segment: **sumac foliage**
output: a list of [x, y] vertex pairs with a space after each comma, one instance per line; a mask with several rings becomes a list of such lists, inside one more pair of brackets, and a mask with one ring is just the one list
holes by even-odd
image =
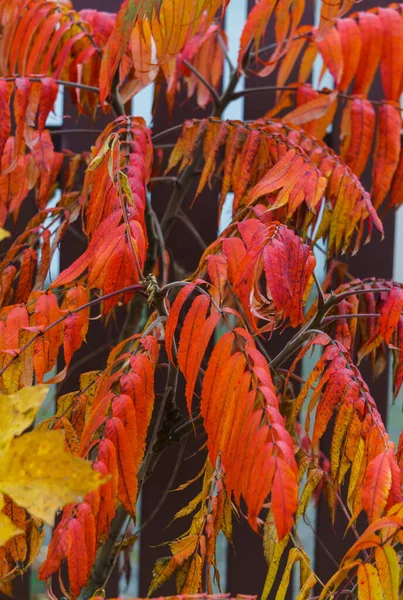
[[[165, 523], [185, 519], [181, 535], [167, 542], [167, 549], [154, 565], [149, 595], [174, 576], [179, 597], [210, 596], [220, 583], [216, 547], [221, 531], [231, 543], [233, 518], [244, 520], [263, 539], [262, 550], [269, 566], [261, 597], [285, 599], [294, 565], [299, 564], [296, 599], [344, 597], [393, 600], [402, 599], [403, 529], [403, 432], [395, 446], [359, 366], [366, 361], [377, 378], [393, 360], [393, 391], [395, 400], [403, 383], [403, 282], [350, 275], [347, 260], [374, 236], [382, 238], [384, 213], [403, 205], [403, 161], [400, 100], [403, 90], [403, 10], [397, 3], [355, 13], [354, 0], [323, 1], [318, 27], [308, 24], [304, 0], [257, 0], [244, 23], [235, 66], [228, 55], [225, 13], [232, 0], [123, 0], [117, 14], [90, 10], [75, 11], [69, 0], [0, 0], [0, 450], [0, 591], [13, 597], [13, 581], [36, 561], [44, 541], [44, 522], [53, 525], [53, 533], [38, 574], [47, 584], [48, 597], [102, 598], [116, 560], [132, 545], [138, 540], [137, 507], [142, 488], [165, 449], [180, 444], [172, 479], [178, 494], [192, 484], [196, 495]], [[298, 522], [323, 495], [331, 524], [340, 506], [356, 539], [326, 582], [317, 575], [297, 533]], [[62, 85], [82, 119], [107, 122], [93, 145], [77, 153], [56, 144], [47, 123]], [[203, 113], [161, 132], [130, 112], [131, 99], [149, 84], [154, 88], [154, 108], [163, 105], [169, 117], [189, 98]], [[247, 85], [253, 74], [263, 81], [254, 93], [267, 92], [267, 108], [255, 121], [225, 120], [223, 114], [230, 102], [255, 91]], [[208, 245], [190, 218], [192, 204], [206, 202], [206, 189], [216, 207], [217, 225], [232, 206], [225, 226]], [[95, 371], [86, 370], [85, 344], [97, 319], [111, 343]], [[173, 225], [189, 229], [201, 254], [191, 273], [183, 269], [184, 243], [178, 253], [169, 236]], [[194, 458], [185, 445], [194, 436], [205, 466], [189, 481], [175, 481], [180, 461]], [[58, 393], [45, 421], [34, 420], [50, 389], [49, 383], [76, 389]], [[321, 282], [315, 273], [318, 243], [326, 256], [327, 275]], [[151, 197], [157, 182], [165, 187], [163, 208], [156, 213]], [[69, 265], [52, 279], [52, 267], [59, 247]], [[300, 364], [315, 349], [316, 359], [305, 380], [301, 378]], [[69, 262], [69, 231], [74, 232], [82, 252]], [[317, 59], [323, 67], [315, 88], [312, 72]], [[26, 204], [35, 203], [35, 215], [24, 223]], [[230, 82], [223, 87], [224, 62], [229, 62]], [[320, 85], [326, 72], [332, 78], [332, 89]], [[334, 148], [324, 141], [331, 125]], [[364, 172], [372, 178], [369, 187], [360, 181]], [[235, 91], [242, 76], [247, 86]]]

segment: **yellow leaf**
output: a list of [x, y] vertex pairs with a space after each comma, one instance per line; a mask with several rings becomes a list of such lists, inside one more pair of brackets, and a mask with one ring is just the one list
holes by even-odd
[[323, 472], [319, 469], [315, 469], [310, 470], [308, 474], [307, 480], [303, 490], [300, 497], [297, 511], [295, 517], [296, 522], [302, 514], [303, 516], [306, 511], [311, 498], [314, 492], [322, 478]]
[[359, 565], [357, 573], [358, 593], [358, 600], [383, 600], [383, 595], [378, 573], [374, 565], [367, 563]]
[[295, 600], [307, 600], [310, 596], [310, 592], [317, 582], [317, 578], [313, 572], [311, 572], [308, 577], [307, 579], [301, 588]]
[[195, 552], [199, 539], [199, 535], [190, 535], [170, 543], [170, 546], [173, 556], [170, 558], [165, 557], [157, 560], [154, 567], [152, 581], [148, 592], [148, 596], [170, 578], [174, 572], [178, 570], [185, 561]]
[[202, 501], [203, 500], [201, 491], [196, 497], [191, 500], [188, 504], [177, 512], [173, 518], [173, 520], [184, 517], [192, 513], [199, 505]]
[[29, 530], [27, 536], [29, 539], [29, 553], [27, 558], [25, 562], [25, 570], [31, 565], [38, 555], [42, 546], [43, 541], [45, 533], [45, 529], [41, 520], [34, 518], [30, 524]]
[[384, 595], [389, 600], [398, 600], [399, 590], [399, 563], [397, 555], [394, 549], [390, 546], [384, 546], [375, 549], [375, 556], [376, 564]]
[[168, 580], [172, 575], [174, 571], [171, 567], [170, 563], [171, 559], [170, 557], [162, 557], [157, 560], [154, 566], [152, 576], [152, 580], [148, 592], [147, 597], [149, 597], [155, 589], [156, 589]]
[[286, 535], [281, 541], [276, 543], [273, 550], [271, 559], [263, 590], [261, 597], [261, 600], [267, 600], [275, 580], [278, 570], [280, 563], [281, 557], [288, 543], [289, 539], [289, 535]]
[[177, 584], [177, 590], [179, 594], [197, 594], [199, 590], [201, 585], [202, 573], [203, 562], [201, 556], [196, 553], [190, 561], [189, 567], [187, 571], [184, 583], [179, 585]]
[[276, 596], [276, 600], [284, 600], [285, 598], [290, 581], [291, 573], [292, 569], [296, 562], [300, 561], [301, 565], [300, 564], [301, 580], [300, 587], [301, 589], [311, 572], [310, 567], [310, 562], [308, 557], [302, 549], [298, 548], [292, 548], [289, 553], [287, 563], [282, 575], [282, 577]]
[[319, 600], [324, 600], [330, 598], [330, 594], [336, 590], [344, 580], [350, 570], [357, 565], [362, 566], [362, 561], [356, 561], [344, 566], [339, 569], [327, 582], [325, 586], [320, 593]]
[[123, 171], [119, 171], [118, 176], [120, 184], [130, 206], [134, 207], [134, 203], [133, 196], [130, 185], [129, 180], [127, 176]]
[[[2, 512], [0, 512], [0, 546], [4, 546], [11, 538], [19, 534], [24, 533], [22, 529], [16, 527], [8, 516]], [[4, 498], [2, 494], [0, 494], [0, 511], [2, 511], [5, 505]]]
[[0, 452], [4, 451], [13, 438], [24, 432], [32, 423], [39, 408], [42, 404], [49, 390], [49, 386], [45, 385], [35, 385], [37, 386], [23, 388], [14, 394], [9, 395], [5, 394], [0, 394]]
[[74, 502], [80, 502], [86, 494], [95, 489], [104, 482], [99, 473], [93, 470], [90, 462], [67, 453], [64, 448], [64, 433], [60, 431], [51, 431], [45, 432], [33, 431], [13, 440], [10, 444], [8, 450], [3, 455], [0, 465], [0, 489], [35, 516], [53, 525], [55, 511], [66, 504]]
[[12, 235], [8, 231], [1, 227], [0, 228], [0, 241], [4, 240], [5, 239], [10, 237]]
[[362, 463], [364, 459], [365, 449], [365, 444], [364, 440], [360, 437], [351, 470], [349, 484], [347, 500], [347, 504], [351, 512], [353, 508], [353, 502], [356, 495], [356, 488], [361, 470]]
[[88, 172], [95, 170], [103, 161], [105, 157], [108, 153], [110, 149], [110, 145], [111, 139], [115, 139], [116, 136], [113, 136], [112, 134], [107, 137], [107, 138], [104, 143], [97, 155], [94, 157], [89, 165], [86, 170]]
[[270, 565], [274, 554], [274, 551], [278, 542], [277, 530], [274, 521], [274, 517], [271, 509], [267, 514], [266, 520], [263, 531], [263, 546], [264, 554], [267, 564]]
[[228, 541], [232, 544], [232, 508], [230, 500], [225, 493], [224, 507], [222, 520], [221, 525], [221, 529]]

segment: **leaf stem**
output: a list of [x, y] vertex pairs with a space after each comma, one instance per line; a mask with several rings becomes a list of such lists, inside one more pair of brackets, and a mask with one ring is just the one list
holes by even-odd
[[74, 314], [98, 304], [112, 297], [134, 291], [145, 294], [145, 290], [143, 284], [133, 284], [94, 299], [72, 310], [68, 311], [58, 319], [33, 336], [30, 340], [23, 345], [19, 350], [4, 366], [0, 371], [0, 378], [4, 373], [20, 356], [24, 351], [30, 347], [33, 343], [50, 330], [64, 321], [69, 315]]
[[[70, 87], [80, 89], [87, 91], [92, 92], [99, 94], [99, 88], [97, 87], [84, 84], [77, 82], [73, 82], [65, 80], [55, 79], [55, 84], [62, 85], [66, 87]], [[41, 82], [44, 77], [36, 76], [29, 76], [25, 78], [32, 82]], [[12, 82], [19, 78], [16, 76], [9, 76], [4, 78], [6, 82], [7, 81]]]

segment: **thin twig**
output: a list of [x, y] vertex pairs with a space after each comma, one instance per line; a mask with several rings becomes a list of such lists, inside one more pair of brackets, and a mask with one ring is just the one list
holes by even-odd
[[138, 536], [153, 520], [162, 507], [169, 494], [172, 490], [183, 456], [186, 444], [187, 438], [186, 434], [181, 441], [180, 447], [178, 453], [173, 470], [172, 471], [170, 479], [157, 505], [153, 510], [149, 516], [134, 534], [134, 535]]
[[379, 318], [381, 315], [378, 313], [364, 313], [358, 314], [346, 314], [332, 315], [323, 319], [322, 318], [321, 324], [323, 325], [327, 325], [334, 321], [346, 319], [363, 318]]
[[318, 295], [318, 308], [321, 308], [325, 303], [325, 296], [319, 281], [315, 273], [316, 272], [313, 272], [313, 276], [315, 284], [317, 289]]
[[153, 144], [154, 146], [154, 141], [170, 133], [178, 131], [178, 130], [183, 128], [183, 123], [180, 123], [180, 124], [173, 126], [155, 134], [152, 135]]
[[150, 178], [149, 183], [172, 183], [176, 185], [180, 185], [180, 182], [178, 178], [174, 176], [156, 176]]
[[218, 32], [217, 37], [217, 38], [224, 55], [224, 57], [229, 67], [231, 76], [234, 71], [235, 71], [235, 67], [233, 64], [229, 55], [227, 47], [226, 47], [221, 35]]
[[177, 217], [189, 230], [192, 234], [202, 250], [203, 251], [207, 248], [207, 244], [204, 241], [196, 227], [194, 225], [186, 215], [180, 210], [178, 213]]
[[74, 134], [78, 133], [79, 134], [94, 134], [98, 135], [102, 133], [104, 131], [100, 130], [98, 130], [87, 128], [83, 128], [85, 129], [51, 129], [49, 133], [53, 136], [57, 135]]
[[[339, 504], [343, 512], [347, 519], [348, 523], [350, 523], [351, 517], [344, 503], [338, 493], [336, 493], [336, 497]], [[351, 528], [357, 540], [361, 537], [357, 530], [354, 524], [355, 523], [351, 523]]]
[[[246, 88], [237, 92], [233, 92], [232, 99], [234, 100], [247, 95], [255, 93], [270, 92], [284, 91], [288, 91], [296, 94], [299, 88], [294, 85], [290, 85], [288, 86], [258, 86], [254, 88]], [[355, 97], [352, 95], [338, 93], [338, 98], [345, 100], [354, 100]], [[315, 89], [316, 92], [323, 95], [329, 95], [334, 92], [334, 90], [320, 89]], [[368, 98], [367, 100], [374, 105], [381, 105], [385, 102], [381, 100], [373, 100]], [[402, 108], [397, 110], [403, 111]]]
[[214, 106], [216, 108], [218, 107], [220, 100], [219, 96], [216, 90], [192, 64], [188, 61], [185, 58], [182, 62], [203, 84], [209, 91], [211, 95]]

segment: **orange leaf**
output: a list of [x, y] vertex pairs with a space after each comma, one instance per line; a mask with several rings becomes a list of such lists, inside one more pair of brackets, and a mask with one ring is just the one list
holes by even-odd
[[360, 58], [361, 52], [361, 43], [360, 30], [355, 20], [351, 18], [346, 18], [337, 20], [337, 29], [339, 33], [343, 60], [343, 72], [338, 85], [338, 89], [342, 91], [347, 90], [352, 80], [356, 73]]
[[316, 43], [320, 53], [321, 53], [325, 65], [329, 70], [335, 81], [335, 84], [338, 88], [343, 75], [344, 63], [341, 43], [340, 34], [337, 28], [333, 27], [324, 39], [316, 39]]
[[214, 389], [221, 377], [224, 369], [231, 355], [232, 346], [234, 341], [234, 334], [231, 332], [226, 332], [219, 340], [216, 344], [210, 358], [203, 380], [201, 400], [200, 408], [205, 423], [211, 418], [210, 413], [213, 407], [211, 405], [211, 399]]
[[318, 119], [324, 116], [337, 97], [337, 90], [328, 94], [321, 94], [305, 103], [300, 105], [295, 109], [286, 115], [283, 120], [285, 122], [291, 122], [297, 125], [302, 125]]
[[345, 110], [350, 110], [350, 142], [346, 151], [342, 153], [342, 157], [357, 177], [360, 177], [367, 163], [371, 150], [376, 118], [374, 109], [371, 103], [367, 99], [355, 98], [351, 104], [351, 108], [347, 106]]
[[358, 12], [358, 21], [360, 29], [361, 41], [361, 51], [360, 58], [355, 78], [353, 93], [359, 95], [367, 95], [372, 83], [380, 61], [382, 49], [382, 43], [379, 42], [382, 38], [382, 30], [379, 17], [375, 14], [367, 12]]
[[18, 282], [15, 299], [15, 303], [23, 303], [27, 301], [30, 292], [32, 288], [32, 277], [35, 270], [37, 259], [36, 251], [31, 248], [26, 248], [21, 254], [21, 263]]
[[238, 57], [238, 68], [242, 69], [242, 63], [246, 52], [253, 39], [255, 43], [255, 51], [258, 50], [259, 43], [265, 31], [267, 25], [276, 3], [272, 0], [261, 0], [255, 4], [249, 14], [243, 29], [240, 41], [240, 47]]
[[372, 522], [381, 516], [386, 505], [387, 500], [392, 481], [391, 470], [387, 451], [376, 456], [368, 465], [362, 491], [362, 505], [368, 516], [369, 521]]

